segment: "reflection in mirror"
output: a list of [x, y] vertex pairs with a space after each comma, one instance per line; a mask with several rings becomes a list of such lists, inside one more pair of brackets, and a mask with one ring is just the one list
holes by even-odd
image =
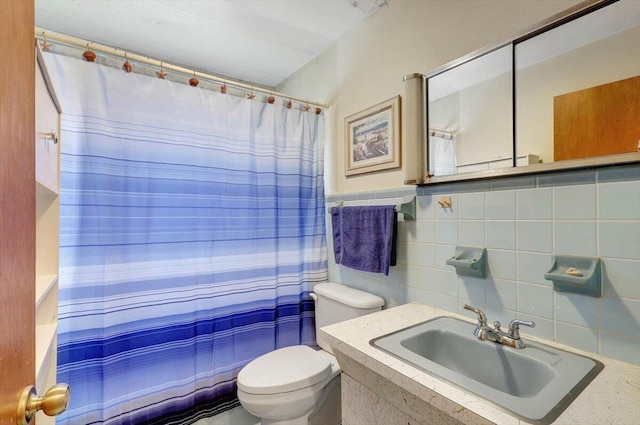
[[512, 155], [513, 148], [512, 111], [512, 48], [510, 44], [435, 75], [427, 79], [428, 109], [428, 122], [429, 172], [430, 176], [439, 176], [513, 166]]
[[536, 153], [544, 163], [566, 160], [596, 157], [638, 151], [640, 140], [640, 2], [636, 0], [621, 0], [586, 15], [519, 43], [515, 44], [516, 78], [516, 150], [517, 154]]

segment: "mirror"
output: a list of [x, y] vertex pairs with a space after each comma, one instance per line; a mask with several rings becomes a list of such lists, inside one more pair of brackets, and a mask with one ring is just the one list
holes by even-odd
[[515, 44], [516, 82], [516, 149], [518, 155], [535, 154], [545, 163], [637, 152], [640, 139], [640, 3], [636, 0], [622, 0]]
[[510, 44], [446, 70], [432, 77], [427, 80], [428, 107], [428, 124], [429, 170], [431, 175], [440, 176], [505, 167], [512, 167], [512, 133], [512, 49]]
[[426, 75], [426, 116], [428, 155], [427, 182], [470, 178], [456, 175], [481, 172], [477, 177], [513, 174], [590, 166], [598, 164], [638, 161], [640, 149], [640, 0], [588, 0], [498, 45], [485, 48], [450, 63]]

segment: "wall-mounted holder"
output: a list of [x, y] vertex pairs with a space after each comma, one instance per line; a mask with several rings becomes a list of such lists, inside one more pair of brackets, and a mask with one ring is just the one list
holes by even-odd
[[395, 205], [395, 208], [398, 213], [402, 213], [404, 221], [414, 221], [416, 218], [416, 195], [408, 195], [408, 196], [389, 198], [379, 198], [362, 200], [346, 201], [340, 201], [333, 203], [327, 205], [327, 211], [330, 212], [332, 207], [354, 206], [377, 205]]
[[556, 255], [551, 270], [544, 274], [544, 278], [553, 282], [554, 290], [563, 292], [567, 292], [596, 297], [601, 297], [602, 291], [601, 260], [597, 257], [584, 257], [576, 256]]
[[456, 248], [454, 256], [446, 260], [446, 264], [449, 265], [454, 266], [458, 275], [470, 276], [483, 278], [486, 277], [486, 249], [482, 248], [464, 247], [460, 246]]

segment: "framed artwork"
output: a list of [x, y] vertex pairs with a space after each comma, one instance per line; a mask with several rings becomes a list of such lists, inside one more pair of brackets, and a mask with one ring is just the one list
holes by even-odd
[[345, 118], [345, 148], [346, 167], [345, 174], [346, 176], [400, 167], [400, 95]]

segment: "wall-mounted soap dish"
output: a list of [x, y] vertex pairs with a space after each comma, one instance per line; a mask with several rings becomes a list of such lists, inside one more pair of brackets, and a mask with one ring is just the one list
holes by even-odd
[[556, 255], [551, 270], [544, 274], [545, 279], [553, 281], [554, 290], [564, 292], [569, 292], [596, 297], [600, 297], [602, 293], [601, 264], [600, 258], [596, 257], [584, 257], [576, 256]]
[[464, 247], [460, 246], [456, 248], [454, 256], [446, 260], [446, 264], [455, 267], [457, 274], [461, 275], [479, 277], [483, 278], [486, 277], [486, 249], [482, 248]]

